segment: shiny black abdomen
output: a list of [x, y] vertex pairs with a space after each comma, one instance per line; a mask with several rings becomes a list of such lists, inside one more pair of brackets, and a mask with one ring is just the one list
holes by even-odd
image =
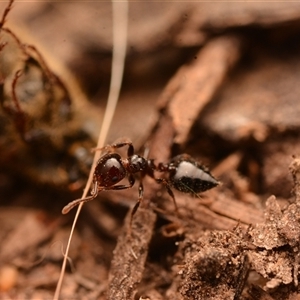
[[182, 192], [187, 193], [197, 194], [205, 191], [214, 187], [218, 185], [219, 183], [209, 172], [206, 168], [202, 166], [193, 159], [187, 154], [183, 154], [173, 158], [170, 164], [170, 175], [169, 179], [173, 187]]

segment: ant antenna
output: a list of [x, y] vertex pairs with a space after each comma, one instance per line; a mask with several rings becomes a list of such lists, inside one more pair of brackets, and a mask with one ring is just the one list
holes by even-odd
[[97, 197], [99, 193], [98, 186], [97, 182], [95, 182], [93, 187], [91, 191], [91, 196], [90, 196], [83, 198], [77, 199], [67, 204], [62, 210], [62, 214], [66, 214], [72, 209], [76, 206], [83, 202], [87, 202], [92, 200], [96, 198]]

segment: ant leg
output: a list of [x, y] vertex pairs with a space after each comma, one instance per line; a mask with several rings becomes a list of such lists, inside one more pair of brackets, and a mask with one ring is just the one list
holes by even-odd
[[126, 146], [128, 146], [127, 155], [128, 156], [132, 156], [134, 153], [134, 148], [131, 140], [127, 138], [123, 138], [118, 141], [118, 140], [110, 146], [114, 149], [120, 148]]
[[134, 148], [132, 143], [130, 139], [124, 138], [126, 139], [122, 139], [118, 140], [112, 144], [104, 146], [105, 147], [98, 148], [94, 148], [93, 151], [97, 151], [106, 150], [109, 152], [111, 152], [115, 150], [116, 149], [126, 146], [128, 146], [127, 156], [132, 156], [134, 153]]
[[162, 184], [166, 187], [168, 193], [171, 197], [173, 201], [176, 212], [178, 213], [178, 208], [175, 198], [173, 191], [171, 189], [170, 185], [166, 179], [160, 178], [155, 178], [156, 182]]
[[128, 181], [129, 179], [129, 185], [119, 185], [113, 186], [110, 188], [106, 188], [102, 187], [100, 191], [98, 188], [98, 186], [97, 182], [95, 183], [91, 191], [91, 196], [84, 198], [77, 199], [69, 203], [63, 208], [62, 213], [62, 214], [66, 214], [73, 208], [82, 202], [86, 202], [90, 201], [94, 199], [98, 196], [99, 192], [105, 190], [117, 190], [128, 189], [132, 187], [134, 185], [135, 181], [134, 177], [133, 176], [129, 176]]
[[143, 199], [144, 188], [143, 187], [142, 179], [141, 178], [138, 190], [139, 191], [139, 195], [138, 200], [134, 206], [131, 213], [130, 222], [130, 229], [132, 225], [133, 218], [139, 207]]
[[82, 202], [87, 202], [92, 200], [96, 198], [97, 197], [97, 193], [96, 195], [93, 195], [85, 198], [81, 198], [73, 201], [67, 204], [62, 210], [62, 214], [66, 214], [72, 209], [76, 206], [80, 204]]
[[98, 196], [99, 191], [98, 189], [98, 185], [99, 184], [95, 183], [91, 191], [91, 196], [84, 198], [77, 199], [67, 204], [62, 210], [62, 214], [67, 214], [69, 211], [82, 202], [86, 202], [90, 201], [94, 199]]

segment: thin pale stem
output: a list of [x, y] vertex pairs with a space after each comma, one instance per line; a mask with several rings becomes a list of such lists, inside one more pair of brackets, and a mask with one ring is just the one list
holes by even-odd
[[[123, 75], [127, 44], [127, 34], [128, 12], [128, 4], [127, 0], [123, 0], [122, 2], [116, 2], [112, 0], [113, 16], [113, 47], [112, 66], [111, 81], [107, 104], [97, 145], [97, 149], [103, 147], [109, 130], [119, 97]], [[53, 299], [58, 300], [61, 290], [69, 251], [74, 230], [82, 207], [84, 202], [80, 202], [74, 219], [66, 249], [59, 279]], [[98, 160], [100, 157], [101, 152], [99, 151], [95, 153], [93, 162], [87, 183], [83, 193], [82, 198], [87, 198], [87, 194], [91, 186], [93, 178], [93, 174]]]

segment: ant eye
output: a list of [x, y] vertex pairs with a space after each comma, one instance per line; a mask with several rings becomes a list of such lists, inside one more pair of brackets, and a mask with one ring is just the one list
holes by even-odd
[[116, 183], [120, 181], [120, 178], [117, 176], [115, 176], [111, 178], [111, 181], [114, 183]]

